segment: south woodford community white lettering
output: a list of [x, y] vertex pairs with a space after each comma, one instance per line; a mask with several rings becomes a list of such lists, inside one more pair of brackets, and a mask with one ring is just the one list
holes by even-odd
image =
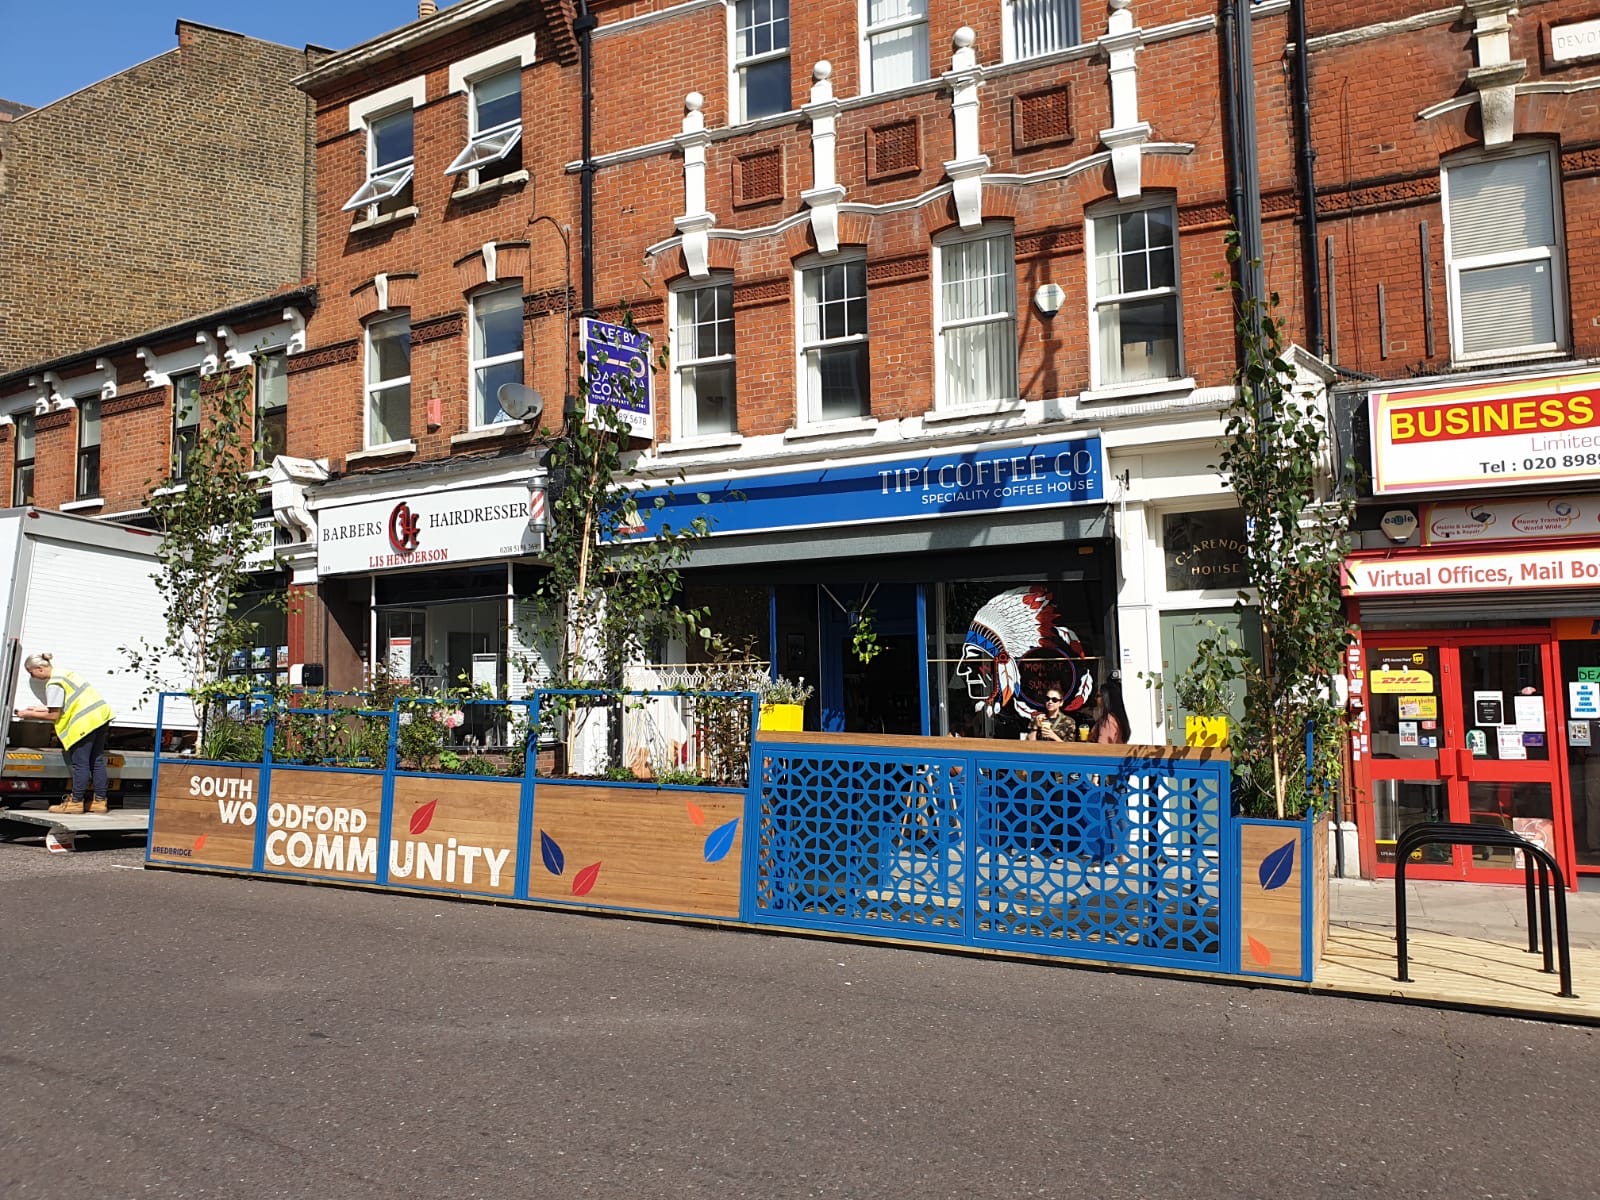
[[[272, 802], [267, 809], [268, 827], [264, 857], [270, 865], [353, 874], [377, 874], [377, 838], [363, 835], [370, 825], [366, 811], [348, 806]], [[391, 839], [389, 849], [389, 878], [471, 886], [486, 874], [488, 888], [499, 887], [511, 854], [511, 849], [460, 843], [453, 836], [440, 843]], [[224, 825], [254, 826], [258, 807], [248, 798], [218, 798], [219, 817]], [[192, 782], [191, 794], [203, 794]], [[230, 781], [212, 780], [219, 785]]]
[[1042, 494], [1053, 491], [1087, 491], [1092, 487], [1096, 458], [1092, 451], [1070, 450], [1051, 455], [1034, 454], [944, 464], [938, 467], [907, 467], [879, 471], [881, 495], [922, 492], [924, 503], [947, 502], [952, 499], [977, 498], [979, 491], [987, 493], [999, 488], [1000, 494]]

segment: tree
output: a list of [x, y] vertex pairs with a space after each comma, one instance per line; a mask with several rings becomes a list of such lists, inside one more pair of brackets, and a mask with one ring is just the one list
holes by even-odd
[[[553, 682], [556, 687], [616, 692], [622, 688], [626, 665], [643, 659], [651, 646], [666, 636], [697, 638], [713, 647], [720, 644], [706, 624], [706, 609], [680, 606], [681, 569], [696, 543], [710, 531], [706, 519], [698, 516], [682, 529], [661, 522], [649, 538], [636, 536], [640, 525], [636, 457], [627, 451], [629, 429], [616, 406], [590, 403], [593, 369], [583, 372], [578, 405], [567, 414], [562, 432], [550, 442], [548, 453], [550, 534], [544, 559], [546, 567], [532, 594], [534, 613], [560, 633]], [[645, 384], [629, 376], [615, 386], [622, 404], [637, 404]], [[658, 352], [652, 369], [665, 370], [667, 355]], [[660, 511], [668, 498], [657, 494], [650, 503]], [[631, 314], [624, 314], [624, 327], [635, 330]]]
[[[263, 537], [253, 525], [259, 503], [258, 481], [253, 477], [259, 448], [254, 435], [254, 372], [247, 368], [208, 377], [202, 391], [200, 422], [193, 444], [182, 448], [181, 477], [146, 481], [151, 516], [162, 536], [155, 579], [164, 604], [167, 631], [161, 639], [123, 647], [131, 671], [146, 678], [149, 691], [178, 690], [199, 694], [214, 680], [231, 655], [252, 645], [255, 625], [238, 607], [251, 581], [250, 557], [263, 549]], [[254, 606], [287, 604], [287, 596], [279, 592]]]
[[[1241, 358], [1234, 397], [1225, 411], [1225, 441], [1218, 469], [1245, 515], [1247, 568], [1253, 593], [1241, 592], [1235, 602], [1236, 612], [1255, 604], [1261, 624], [1262, 654], [1257, 662], [1237, 643], [1219, 636], [1205, 643], [1194, 673], [1242, 679], [1245, 688], [1244, 719], [1230, 735], [1235, 797], [1243, 812], [1295, 817], [1328, 808], [1340, 788], [1346, 721], [1333, 684], [1353, 635], [1342, 613], [1339, 576], [1354, 504], [1335, 493], [1326, 419], [1307, 390], [1296, 390], [1297, 370], [1285, 341], [1276, 292], [1265, 301], [1247, 297], [1237, 282], [1232, 285]], [[1232, 237], [1229, 261], [1239, 261], [1238, 240]]]

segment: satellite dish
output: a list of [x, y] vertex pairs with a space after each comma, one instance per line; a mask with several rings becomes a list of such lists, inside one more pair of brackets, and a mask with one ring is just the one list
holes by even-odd
[[498, 403], [503, 412], [515, 419], [529, 419], [538, 417], [544, 408], [543, 398], [537, 390], [519, 383], [507, 383], [499, 386], [496, 394]]

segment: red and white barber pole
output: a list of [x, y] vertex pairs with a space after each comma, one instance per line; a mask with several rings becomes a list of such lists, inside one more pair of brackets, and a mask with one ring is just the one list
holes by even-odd
[[540, 552], [544, 550], [550, 539], [550, 525], [548, 503], [548, 474], [540, 469], [530, 478], [528, 486], [528, 517], [530, 529], [538, 530], [540, 534]]

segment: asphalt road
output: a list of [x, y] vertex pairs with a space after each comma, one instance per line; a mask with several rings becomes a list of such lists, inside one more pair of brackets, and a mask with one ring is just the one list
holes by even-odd
[[1600, 1191], [1600, 1146], [1593, 1134], [1600, 1063], [1592, 1030], [1327, 998], [867, 946], [135, 869], [134, 849], [50, 856], [33, 847], [0, 844], [4, 1031], [0, 1038], [0, 1195], [9, 1200], [145, 1197], [309, 1198], [604, 1197], [1581, 1197]]

